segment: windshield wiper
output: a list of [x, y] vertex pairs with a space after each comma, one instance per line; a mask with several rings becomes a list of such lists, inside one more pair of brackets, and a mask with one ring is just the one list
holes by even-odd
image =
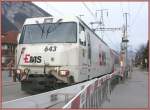
[[40, 29], [41, 29], [42, 33], [41, 38], [43, 37], [44, 31], [45, 26], [43, 24], [43, 28], [37, 20], [36, 22], [37, 24]]
[[31, 31], [29, 28], [28, 35], [29, 33], [29, 37], [30, 39], [32, 44], [32, 40]]
[[[46, 37], [47, 39], [48, 34], [54, 31], [60, 23], [62, 20], [63, 19], [59, 19], [53, 26], [52, 28], [51, 27], [51, 26], [50, 24], [47, 30]], [[50, 32], [50, 29], [52, 29], [52, 30]]]

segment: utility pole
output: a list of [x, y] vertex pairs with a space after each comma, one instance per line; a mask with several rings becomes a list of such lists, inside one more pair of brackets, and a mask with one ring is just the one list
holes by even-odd
[[[100, 23], [101, 21], [100, 25], [100, 28], [104, 28], [105, 27], [104, 20], [104, 12], [107, 12], [107, 17], [108, 15], [108, 9], [102, 9], [100, 10], [96, 10], [96, 15], [97, 17], [97, 12], [100, 11], [101, 15], [100, 18]], [[101, 34], [103, 40], [104, 35], [104, 31], [101, 31]]]
[[[98, 26], [94, 29], [92, 30], [95, 31], [100, 31], [98, 29], [98, 27], [101, 27], [99, 29], [102, 28], [104, 29], [104, 25], [105, 27], [104, 22], [104, 12], [107, 12], [107, 17], [108, 15], [108, 9], [99, 9], [101, 10], [96, 10], [95, 16], [98, 17], [97, 14], [98, 16], [98, 11], [100, 11], [101, 15], [100, 13], [101, 17], [100, 15], [100, 20], [95, 22], [91, 22], [90, 24], [91, 24], [93, 28], [93, 24], [98, 24]], [[103, 31], [101, 31], [102, 41], [103, 39], [103, 35], [104, 37], [103, 32]]]
[[96, 18], [97, 16], [97, 12], [100, 11], [101, 15], [100, 17], [101, 25], [104, 26], [104, 16], [103, 18], [104, 14], [104, 10], [105, 11], [107, 12], [107, 16], [108, 16], [108, 9], [102, 9], [100, 10], [96, 10]]
[[127, 44], [129, 40], [128, 39], [128, 18], [127, 20], [128, 16], [128, 13], [123, 13], [123, 17], [125, 17], [125, 25], [123, 25], [123, 31], [122, 44], [122, 48], [121, 49], [122, 53], [126, 54], [125, 55], [125, 66], [127, 66], [128, 62], [128, 45]]
[[[106, 31], [118, 31], [122, 30], [122, 27], [116, 27], [118, 28], [114, 27], [110, 27], [106, 28], [105, 26], [104, 19], [104, 11], [107, 12], [106, 15], [107, 13], [107, 17], [108, 15], [108, 9], [103, 9], [99, 10], [96, 10], [96, 12], [95, 16], [98, 17], [97, 14], [98, 16], [97, 12], [100, 11], [101, 15], [100, 16], [100, 21], [91, 22], [90, 24], [91, 24], [93, 32], [94, 31], [100, 31], [101, 33], [102, 39], [103, 41], [103, 36], [104, 36], [103, 32]], [[93, 28], [94, 23], [95, 24], [97, 24], [99, 25], [95, 28]]]

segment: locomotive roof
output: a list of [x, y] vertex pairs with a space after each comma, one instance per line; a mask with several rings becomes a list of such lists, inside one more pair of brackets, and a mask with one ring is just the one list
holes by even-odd
[[[38, 21], [39, 24], [46, 23], [54, 23], [61, 19], [64, 21], [62, 22], [67, 22], [72, 21], [77, 22], [78, 19], [75, 17], [70, 16], [72, 17], [64, 17], [60, 18], [58, 17], [56, 18], [51, 16], [49, 17], [41, 17], [31, 18], [27, 18], [25, 21], [24, 25], [31, 24], [37, 24]], [[52, 20], [52, 21], [51, 22], [51, 20]]]
[[[56, 22], [60, 19], [62, 18], [60, 18], [56, 18], [51, 16], [49, 17], [42, 17], [30, 18], [26, 19], [24, 25], [31, 24], [36, 24], [36, 21], [38, 21], [38, 23], [44, 23], [44, 20], [48, 19], [46, 20], [53, 19], [53, 22]], [[62, 20], [63, 18], [64, 23], [65, 22], [73, 20], [71, 21], [77, 21], [78, 20], [90, 30], [97, 38], [101, 40], [104, 44], [110, 48], [107, 44], [107, 43], [102, 40], [89, 26], [82, 20], [78, 17], [74, 17], [71, 16], [67, 17], [63, 17]]]

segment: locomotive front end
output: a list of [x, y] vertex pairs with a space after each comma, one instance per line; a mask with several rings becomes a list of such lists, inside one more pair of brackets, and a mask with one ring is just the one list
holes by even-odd
[[56, 89], [58, 85], [65, 84], [71, 84], [75, 82], [75, 73], [77, 73], [76, 65], [78, 64], [78, 59], [77, 32], [77, 23], [75, 22], [69, 22], [63, 21], [62, 23], [62, 19], [59, 19], [55, 21], [50, 21], [46, 22], [44, 18], [43, 19], [37, 18], [38, 19], [31, 18], [33, 19], [27, 19], [23, 27], [22, 32], [19, 38], [19, 43], [17, 47], [17, 56], [16, 61], [17, 67], [17, 71], [22, 76], [21, 78], [22, 90], [27, 91], [39, 89], [37, 90], [45, 90], [46, 88], [50, 89]]

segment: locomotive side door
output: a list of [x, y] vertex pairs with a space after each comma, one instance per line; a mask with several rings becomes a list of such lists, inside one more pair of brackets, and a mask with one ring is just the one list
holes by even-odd
[[88, 71], [90, 74], [91, 68], [91, 42], [90, 35], [87, 31], [87, 53], [88, 67]]
[[88, 66], [87, 55], [87, 42], [86, 31], [84, 26], [80, 24], [79, 27], [79, 31], [80, 39], [79, 37], [80, 47], [80, 55], [81, 65], [84, 66]]
[[80, 44], [79, 52], [79, 56], [80, 56], [79, 60], [80, 64], [79, 62], [80, 68], [80, 74], [79, 78], [80, 82], [82, 80], [87, 80], [88, 78], [89, 73], [88, 72], [88, 68], [89, 64], [88, 59], [88, 50], [87, 46], [88, 48], [87, 44], [88, 45], [86, 28], [84, 27], [85, 26], [79, 23], [79, 46]]

